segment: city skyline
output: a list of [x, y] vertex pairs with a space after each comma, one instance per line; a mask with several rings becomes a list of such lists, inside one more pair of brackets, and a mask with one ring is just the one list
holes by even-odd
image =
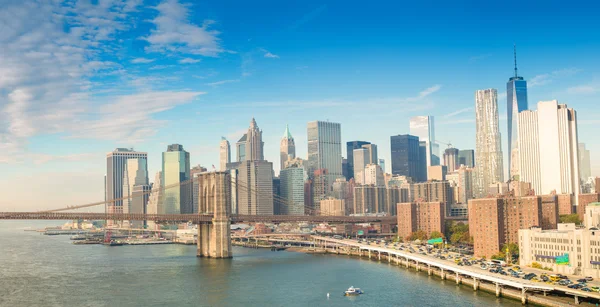
[[[528, 82], [528, 100], [532, 110], [538, 101], [559, 100], [578, 111], [579, 139], [591, 151], [592, 176], [600, 173], [600, 144], [594, 142], [593, 129], [597, 123], [598, 63], [593, 56], [599, 46], [584, 34], [572, 30], [585, 26], [585, 18], [570, 19], [566, 27], [561, 24], [531, 25], [515, 34], [510, 25], [497, 26], [508, 8], [494, 7], [496, 13], [478, 29], [470, 28], [467, 20], [462, 28], [421, 28], [403, 35], [403, 44], [385, 39], [415, 21], [413, 16], [399, 22], [388, 13], [369, 5], [346, 12], [350, 16], [378, 11], [381, 21], [373, 20], [365, 27], [336, 16], [342, 3], [309, 3], [287, 10], [283, 18], [245, 29], [232, 21], [241, 16], [218, 5], [199, 6], [185, 1], [143, 1], [140, 5], [108, 8], [82, 4], [57, 10], [50, 3], [27, 7], [14, 3], [7, 7], [7, 20], [15, 25], [14, 32], [0, 38], [5, 47], [0, 65], [7, 77], [0, 82], [0, 141], [1, 192], [5, 195], [0, 204], [5, 209], [52, 208], [58, 203], [70, 205], [103, 199], [104, 155], [115, 148], [134, 148], [148, 153], [148, 172], [151, 177], [160, 169], [161, 153], [168, 144], [180, 143], [190, 152], [191, 165], [219, 165], [219, 136], [224, 135], [234, 143], [247, 128], [248, 119], [255, 116], [264, 132], [264, 158], [273, 163], [277, 174], [281, 132], [288, 123], [295, 136], [297, 157], [307, 158], [306, 122], [318, 120], [342, 123], [342, 143], [353, 140], [367, 140], [378, 146], [379, 157], [391, 162], [389, 136], [409, 133], [409, 117], [436, 116], [436, 138], [460, 149], [475, 149], [475, 133], [473, 91], [485, 88], [497, 88], [505, 179], [508, 175], [505, 83], [513, 68], [513, 42], [519, 46], [519, 72]], [[98, 27], [85, 27], [81, 33], [68, 30], [79, 22], [68, 15], [91, 20], [93, 11], [108, 22], [101, 34]], [[169, 36], [169, 30], [187, 28], [207, 35], [208, 41], [191, 41], [189, 35]], [[38, 26], [26, 27], [18, 22], [17, 10], [34, 10], [43, 14], [24, 13], [36, 18]], [[456, 11], [433, 10], [429, 16], [443, 24]], [[530, 14], [529, 20], [542, 18], [542, 14], [532, 14], [534, 7], [526, 6], [515, 14]], [[46, 30], [50, 31], [38, 43], [26, 40]], [[41, 183], [37, 193], [28, 193], [32, 180]], [[409, 11], [424, 12], [423, 4], [410, 4]], [[337, 24], [347, 26], [349, 35], [340, 36]], [[68, 54], [60, 54], [61, 43], [73, 47]], [[278, 91], [258, 91], [265, 83]], [[368, 30], [381, 30], [376, 34], [360, 38]], [[464, 37], [453, 44], [443, 37]], [[76, 192], [63, 196], [64, 185]], [[382, 23], [393, 21], [391, 30], [385, 30]], [[558, 8], [549, 3], [548, 10], [558, 12]], [[340, 38], [336, 43], [328, 41], [334, 35]], [[297, 43], [289, 44], [291, 35]]]

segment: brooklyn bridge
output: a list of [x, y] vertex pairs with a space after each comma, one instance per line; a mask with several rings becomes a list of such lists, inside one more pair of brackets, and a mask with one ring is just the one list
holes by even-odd
[[[101, 213], [79, 212], [64, 212], [104, 205], [108, 203], [113, 203], [117, 200], [112, 200], [37, 212], [0, 212], [0, 219], [41, 220], [95, 220], [118, 221], [152, 221], [158, 223], [183, 223], [190, 222], [198, 225], [197, 256], [201, 257], [228, 258], [232, 257], [230, 231], [231, 224], [246, 222], [250, 223], [261, 222], [274, 223], [297, 222], [320, 223], [379, 223], [396, 224], [396, 217], [390, 216], [337, 216], [322, 212], [314, 208], [305, 208], [309, 215], [249, 215], [231, 214], [232, 192], [234, 187], [239, 193], [252, 192], [252, 188], [242, 186], [232, 180], [230, 174], [226, 172], [211, 172], [202, 174], [198, 178], [198, 214], [154, 214], [109, 212]], [[163, 190], [177, 187], [183, 184], [192, 184], [192, 180], [171, 186], [159, 187]], [[278, 199], [282, 205], [290, 205], [285, 199]], [[263, 193], [272, 193], [272, 191], [266, 191]], [[127, 199], [125, 197], [118, 200]]]

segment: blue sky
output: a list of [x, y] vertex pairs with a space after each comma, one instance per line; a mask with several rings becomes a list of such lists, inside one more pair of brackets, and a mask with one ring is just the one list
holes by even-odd
[[556, 99], [578, 111], [579, 137], [591, 151], [593, 175], [600, 175], [600, 145], [594, 136], [600, 113], [597, 108], [600, 95], [600, 35], [596, 5], [590, 1], [520, 3], [471, 1], [426, 1], [411, 3], [332, 1], [265, 1], [258, 3], [246, 1], [37, 1], [1, 1], [0, 20], [3, 30], [0, 34], [0, 190], [0, 209], [27, 210], [58, 207], [102, 200], [105, 154], [116, 147], [131, 147], [149, 153], [150, 179], [160, 167], [161, 152], [171, 143], [181, 143], [191, 154], [192, 164], [218, 165], [218, 144], [222, 135], [235, 143], [254, 116], [263, 132], [266, 158], [278, 166], [278, 145], [287, 123], [296, 140], [298, 156], [306, 157], [306, 122], [314, 120], [328, 120], [342, 123], [342, 141], [365, 140], [379, 145], [379, 154], [389, 162], [389, 135], [409, 133], [408, 118], [418, 115], [435, 115], [437, 139], [461, 149], [474, 148], [474, 93], [476, 89], [498, 88], [499, 96], [503, 145], [506, 152], [506, 82], [512, 74], [512, 43], [517, 44], [520, 75], [528, 81], [530, 109], [535, 109], [538, 101]]

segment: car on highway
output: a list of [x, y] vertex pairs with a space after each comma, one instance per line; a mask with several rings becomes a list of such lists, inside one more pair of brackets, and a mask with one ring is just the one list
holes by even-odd
[[593, 281], [594, 280], [593, 277], [589, 276], [588, 276], [584, 278], [588, 281]]

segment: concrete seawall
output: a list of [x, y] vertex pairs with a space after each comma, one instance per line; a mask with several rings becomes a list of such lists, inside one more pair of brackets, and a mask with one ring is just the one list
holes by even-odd
[[510, 289], [503, 287], [499, 287], [495, 285], [478, 281], [452, 273], [444, 272], [444, 271], [423, 265], [418, 265], [415, 263], [392, 257], [388, 258], [386, 255], [374, 256], [369, 257], [367, 252], [348, 251], [337, 249], [327, 249], [319, 248], [316, 250], [306, 248], [302, 250], [297, 249], [293, 251], [301, 251], [311, 253], [322, 253], [351, 256], [356, 257], [366, 258], [371, 260], [380, 262], [394, 264], [407, 269], [413, 269], [419, 272], [427, 273], [428, 275], [438, 277], [442, 280], [454, 281], [458, 285], [471, 287], [475, 291], [482, 291], [494, 294], [498, 297], [508, 298], [520, 301], [524, 304], [553, 307], [559, 307], [576, 306], [575, 304], [564, 301], [560, 298], [555, 296], [546, 296], [536, 293], [527, 293], [523, 296], [521, 290]]

